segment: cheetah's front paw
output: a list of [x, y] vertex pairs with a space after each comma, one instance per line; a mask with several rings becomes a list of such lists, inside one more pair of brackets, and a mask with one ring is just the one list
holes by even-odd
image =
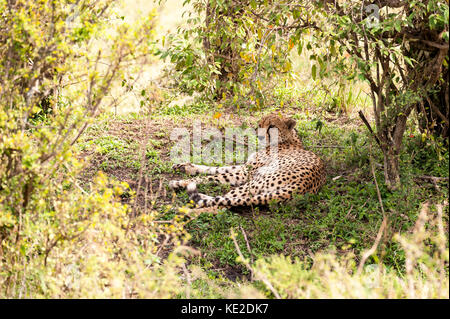
[[187, 185], [186, 190], [190, 200], [197, 204], [202, 200], [205, 195], [198, 193], [197, 187], [195, 183], [191, 183]]
[[198, 172], [197, 171], [194, 165], [188, 162], [189, 163], [176, 164], [172, 166], [173, 171], [174, 170], [177, 170], [183, 173], [189, 174], [190, 175], [194, 175]]
[[186, 187], [186, 182], [184, 181], [171, 180], [169, 183], [169, 187], [173, 190], [175, 190], [180, 189]]

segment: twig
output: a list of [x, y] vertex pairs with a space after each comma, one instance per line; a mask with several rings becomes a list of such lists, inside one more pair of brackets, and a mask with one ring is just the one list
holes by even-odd
[[383, 216], [385, 217], [385, 213], [384, 208], [382, 201], [380, 192], [379, 188], [375, 174], [373, 165], [372, 160], [370, 162], [371, 166], [371, 170], [374, 180], [377, 192], [378, 199], [380, 204]]
[[[250, 271], [252, 275], [252, 279], [255, 272], [255, 271], [252, 267], [244, 257], [242, 253], [236, 240], [235, 235], [233, 231], [231, 231], [231, 237], [233, 241], [239, 256], [244, 264]], [[278, 300], [282, 298], [280, 296], [273, 286], [263, 274], [259, 273], [255, 275], [255, 279], [260, 280], [265, 284]]]
[[159, 256], [158, 255], [163, 248], [167, 243], [169, 241], [170, 237], [169, 235], [165, 234], [165, 239], [158, 249], [156, 253], [155, 252], [155, 256]]
[[433, 185], [436, 191], [440, 192], [440, 188], [438, 184], [436, 183], [444, 181], [448, 181], [450, 179], [447, 177], [441, 177], [429, 176], [423, 175], [421, 176], [415, 176], [420, 179], [430, 180]]
[[253, 263], [253, 254], [251, 249], [245, 232], [241, 225], [239, 225], [241, 231], [245, 240], [247, 248], [249, 252], [251, 260], [252, 265]]
[[446, 125], [448, 128], [449, 124], [449, 121], [446, 116], [442, 114], [438, 108], [431, 100], [428, 95], [425, 95], [425, 97], [428, 103], [431, 107], [439, 117]]
[[186, 298], [189, 299], [190, 299], [190, 289], [192, 284], [189, 272], [188, 271], [185, 263], [183, 263], [182, 266], [184, 272], [186, 276], [186, 281], [187, 279], [188, 285], [186, 287]]
[[353, 208], [353, 204], [352, 204], [348, 212], [344, 218], [345, 219], [348, 217], [351, 212]]
[[430, 180], [438, 182], [441, 181], [447, 181], [450, 179], [447, 177], [439, 177], [433, 176], [421, 175], [417, 175], [419, 176], [415, 176], [418, 178]]
[[89, 194], [75, 181], [74, 184], [85, 194]]
[[147, 179], [147, 176], [144, 176], [145, 189], [144, 194], [144, 210], [142, 211], [146, 212], [147, 210], [148, 193], [148, 187], [149, 183]]
[[362, 258], [357, 270], [357, 273], [360, 274], [367, 259], [369, 257], [377, 250], [379, 244], [382, 237], [382, 235], [387, 225], [388, 218], [387, 217], [385, 213], [384, 208], [382, 201], [380, 192], [376, 178], [372, 161], [371, 162], [371, 169], [372, 173], [375, 183], [378, 198], [382, 212], [383, 216], [383, 220], [381, 225], [378, 231], [376, 239], [372, 247], [367, 251], [363, 254]]
[[381, 147], [381, 143], [379, 139], [373, 131], [369, 123], [361, 110], [358, 113], [360, 117], [370, 132], [373, 137], [374, 137], [378, 145]]
[[357, 272], [359, 274], [361, 274], [364, 265], [368, 257], [370, 257], [377, 249], [383, 233], [386, 227], [387, 223], [387, 217], [385, 216], [379, 229], [377, 235], [376, 239], [372, 247], [363, 254], [361, 261], [358, 267]]

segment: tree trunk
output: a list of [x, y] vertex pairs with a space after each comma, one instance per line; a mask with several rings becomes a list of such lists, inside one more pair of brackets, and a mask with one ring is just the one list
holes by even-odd
[[391, 147], [383, 152], [384, 158], [384, 171], [385, 181], [386, 185], [389, 190], [396, 190], [400, 187], [400, 183], [399, 160], [399, 156], [396, 152], [392, 151], [393, 147]]
[[391, 129], [386, 127], [380, 131], [378, 137], [381, 142], [381, 149], [383, 153], [384, 161], [384, 173], [386, 186], [390, 190], [396, 190], [400, 188], [399, 155], [401, 151], [403, 138], [406, 128], [406, 122], [414, 106], [410, 106], [407, 110], [403, 110], [405, 113], [396, 117], [395, 122], [395, 126]]

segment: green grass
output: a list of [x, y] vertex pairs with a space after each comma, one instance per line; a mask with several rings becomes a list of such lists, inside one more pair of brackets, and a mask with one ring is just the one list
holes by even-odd
[[[388, 239], [380, 255], [371, 256], [370, 261], [374, 262], [382, 257], [386, 265], [402, 272], [405, 255], [391, 239], [394, 234], [407, 232], [415, 223], [421, 203], [430, 200], [441, 203], [448, 195], [448, 188], [443, 185], [441, 192], [437, 192], [431, 184], [422, 185], [413, 177], [421, 174], [448, 177], [448, 152], [443, 153], [441, 162], [431, 144], [427, 146], [419, 139], [406, 138], [404, 150], [401, 155], [402, 179], [403, 186], [399, 191], [391, 192], [385, 187], [382, 168], [377, 164], [384, 162], [375, 145], [361, 127], [350, 128], [325, 122], [323, 119], [304, 120], [298, 115], [298, 127], [306, 148], [315, 151], [325, 160], [329, 174], [326, 184], [317, 195], [298, 196], [288, 203], [275, 203], [266, 208], [240, 211], [228, 209], [217, 215], [203, 214], [198, 218], [189, 223], [187, 228], [192, 236], [191, 243], [202, 251], [202, 257], [196, 261], [201, 265], [214, 265], [219, 268], [238, 267], [243, 274], [248, 274], [243, 266], [236, 262], [237, 252], [229, 235], [232, 228], [237, 230], [239, 243], [245, 257], [257, 258], [281, 253], [295, 257], [307, 257], [312, 253], [325, 250], [337, 250], [342, 253], [353, 251], [357, 256], [373, 244], [383, 218], [370, 165], [371, 156], [381, 194], [384, 209], [389, 217]], [[214, 185], [201, 185], [199, 191], [211, 195], [215, 195], [226, 192], [226, 188]], [[252, 253], [247, 250], [241, 227], [245, 231]], [[411, 150], [415, 150], [419, 154], [411, 161]], [[187, 201], [187, 196], [183, 194], [182, 199]], [[321, 126], [317, 125], [317, 121], [322, 121]]]
[[[311, 263], [313, 254], [323, 251], [336, 251], [342, 255], [351, 252], [358, 256], [373, 244], [383, 218], [371, 167], [373, 165], [384, 209], [389, 217], [389, 225], [385, 241], [378, 252], [369, 258], [368, 263], [373, 263], [381, 259], [386, 266], [400, 273], [404, 272], [405, 253], [392, 238], [395, 233], [406, 233], [414, 226], [421, 205], [427, 200], [437, 204], [448, 197], [448, 184], [440, 183], [437, 188], [428, 181], [419, 179], [421, 175], [448, 177], [449, 153], [437, 143], [426, 139], [413, 129], [406, 135], [401, 157], [401, 178], [403, 186], [399, 191], [391, 192], [385, 187], [382, 167], [383, 159], [380, 151], [358, 119], [343, 117], [330, 121], [330, 113], [300, 111], [298, 105], [289, 104], [297, 95], [279, 91], [277, 96], [287, 103], [282, 113], [290, 113], [297, 121], [297, 129], [303, 141], [305, 148], [315, 152], [325, 161], [328, 173], [327, 182], [318, 194], [298, 196], [286, 203], [273, 203], [265, 207], [223, 209], [217, 214], [203, 214], [189, 221], [186, 228], [191, 237], [189, 244], [200, 251], [200, 255], [191, 258], [191, 264], [201, 267], [209, 277], [219, 281], [228, 278], [235, 280], [242, 276], [249, 276], [249, 271], [237, 260], [238, 254], [229, 233], [233, 230], [237, 233], [237, 241], [245, 258], [255, 260], [277, 254], [289, 255]], [[162, 121], [149, 138], [145, 155], [146, 165], [144, 173], [153, 179], [182, 179], [188, 176], [172, 172], [170, 159], [161, 156], [168, 153], [170, 147], [168, 130], [172, 124], [164, 124], [167, 119], [175, 123], [179, 120], [186, 121], [186, 114], [192, 119], [212, 117], [212, 107], [196, 103], [151, 114], [152, 121]], [[96, 137], [80, 145], [86, 148], [96, 145], [96, 152], [101, 155], [109, 169], [131, 168], [136, 172], [140, 166], [132, 166], [140, 156], [139, 146], [135, 139], [109, 135], [108, 126], [99, 123], [89, 132]], [[173, 199], [170, 190], [166, 188], [168, 195], [166, 199], [156, 199], [155, 207], [160, 213], [160, 219], [170, 220], [179, 214], [177, 208], [186, 205], [189, 201], [186, 191], [179, 191]], [[227, 185], [199, 184], [199, 191], [212, 196], [226, 193], [231, 188]], [[259, 117], [272, 111], [277, 107], [250, 116], [241, 110], [242, 126], [254, 127]], [[135, 115], [128, 117], [117, 117], [113, 120], [124, 126], [142, 118]], [[443, 220], [448, 224], [448, 206]], [[196, 283], [201, 287], [205, 282], [201, 280]], [[217, 123], [211, 119], [211, 126]]]

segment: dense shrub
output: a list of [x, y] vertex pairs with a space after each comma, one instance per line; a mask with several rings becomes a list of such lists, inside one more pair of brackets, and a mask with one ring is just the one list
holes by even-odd
[[101, 105], [115, 81], [121, 81], [124, 69], [147, 63], [153, 25], [153, 15], [149, 16], [133, 25], [128, 25], [115, 15], [113, 1], [82, 1], [74, 3], [65, 0], [33, 1], [11, 1], [1, 0], [0, 5], [0, 160], [0, 297], [112, 297], [151, 296], [168, 297], [180, 290], [174, 270], [180, 261], [175, 256], [163, 262], [158, 255], [158, 239], [162, 232], [169, 239], [168, 243], [179, 245], [183, 239], [182, 227], [176, 223], [169, 225], [153, 223], [154, 213], [130, 214], [130, 208], [120, 203], [120, 196], [124, 191], [130, 192], [126, 183], [111, 183], [102, 173], [88, 185], [80, 185], [77, 177], [83, 166], [83, 161], [78, 159], [73, 146], [86, 128], [102, 110]]

